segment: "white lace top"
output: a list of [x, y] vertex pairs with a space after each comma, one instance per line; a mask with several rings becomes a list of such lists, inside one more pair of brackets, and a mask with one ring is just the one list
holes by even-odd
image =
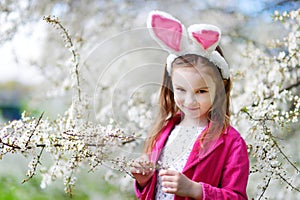
[[[197, 138], [204, 128], [205, 127], [191, 127], [175, 126], [171, 133], [161, 154], [158, 162], [167, 167], [182, 172], [183, 169], [186, 163], [195, 142]], [[156, 200], [174, 200], [174, 195], [172, 194], [164, 193], [162, 190], [162, 184], [161, 177], [158, 176], [156, 186], [156, 194], [155, 196]]]

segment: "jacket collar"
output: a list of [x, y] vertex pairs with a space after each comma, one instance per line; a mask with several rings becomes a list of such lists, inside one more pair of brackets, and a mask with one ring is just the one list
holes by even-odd
[[189, 156], [183, 171], [184, 172], [188, 170], [198, 163], [203, 160], [207, 157], [213, 152], [221, 145], [224, 143], [224, 139], [222, 136], [217, 139], [217, 140], [210, 142], [207, 149], [200, 150], [200, 137], [204, 130], [203, 130], [201, 134], [198, 136], [197, 140], [194, 144], [192, 151]]
[[[224, 142], [224, 141], [223, 137], [220, 137], [216, 140], [211, 142], [208, 149], [203, 152], [200, 148], [200, 138], [202, 133], [208, 128], [210, 124], [208, 124], [198, 137], [196, 142], [194, 143], [192, 151], [189, 156], [186, 164], [183, 170], [184, 173], [186, 171], [204, 159], [209, 155]], [[162, 129], [161, 134], [157, 140], [153, 149], [151, 157], [151, 160], [157, 162], [161, 153], [162, 150], [172, 130], [175, 126], [175, 125], [179, 124], [181, 120], [182, 114], [179, 113], [169, 120], [164, 128]], [[227, 134], [228, 130], [229, 129], [226, 129], [223, 134]]]

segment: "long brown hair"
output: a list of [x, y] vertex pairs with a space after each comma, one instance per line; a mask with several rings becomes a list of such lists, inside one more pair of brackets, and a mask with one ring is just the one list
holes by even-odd
[[[172, 64], [172, 69], [176, 67], [196, 67], [200, 68], [206, 71], [211, 77], [216, 85], [216, 94], [211, 108], [208, 113], [209, 121], [209, 126], [207, 130], [202, 134], [200, 140], [202, 148], [205, 144], [209, 144], [210, 141], [217, 138], [222, 134], [229, 124], [230, 110], [229, 111], [230, 103], [230, 98], [231, 82], [230, 78], [225, 80], [222, 79], [221, 74], [219, 68], [205, 58], [194, 54], [189, 54], [176, 58]], [[150, 131], [149, 137], [147, 139], [145, 145], [145, 153], [150, 153], [166, 122], [177, 114], [179, 110], [175, 103], [173, 90], [172, 83], [172, 79], [165, 67], [164, 73], [163, 82], [161, 86], [159, 100], [159, 108], [157, 116], [155, 121]], [[222, 50], [217, 46], [217, 51], [223, 56]]]

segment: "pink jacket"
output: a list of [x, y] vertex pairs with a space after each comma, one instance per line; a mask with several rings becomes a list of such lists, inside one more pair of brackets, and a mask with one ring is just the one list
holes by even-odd
[[[229, 126], [213, 146], [203, 155], [199, 156], [199, 139], [195, 142], [193, 149], [182, 172], [184, 174], [192, 180], [197, 182], [202, 185], [203, 191], [203, 200], [246, 200], [247, 198], [246, 189], [249, 172], [249, 161], [245, 142], [238, 132], [234, 128]], [[153, 152], [157, 152], [152, 159], [157, 161], [168, 137], [174, 126], [180, 122], [180, 117], [175, 117], [169, 121], [163, 129], [161, 134], [155, 145]], [[135, 185], [136, 196], [142, 200], [154, 200], [157, 175], [157, 171], [156, 171], [149, 182], [141, 192], [138, 187], [136, 182]], [[192, 198], [184, 197], [180, 197], [175, 195], [174, 200], [187, 200]]]

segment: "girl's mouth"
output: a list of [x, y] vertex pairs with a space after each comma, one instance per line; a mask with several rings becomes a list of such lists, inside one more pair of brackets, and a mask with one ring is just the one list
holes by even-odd
[[184, 107], [187, 109], [192, 111], [197, 110], [199, 110], [199, 107]]

